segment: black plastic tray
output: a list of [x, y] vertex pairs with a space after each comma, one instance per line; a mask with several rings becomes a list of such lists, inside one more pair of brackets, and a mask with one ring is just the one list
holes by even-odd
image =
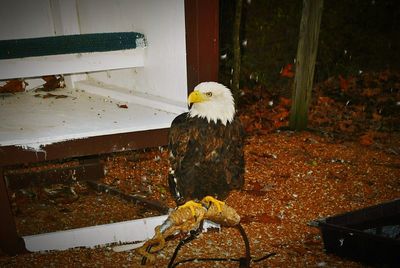
[[327, 253], [332, 253], [339, 256], [363, 262], [367, 264], [382, 267], [400, 267], [400, 198], [393, 201], [339, 215], [317, 220], [314, 222], [320, 228]]

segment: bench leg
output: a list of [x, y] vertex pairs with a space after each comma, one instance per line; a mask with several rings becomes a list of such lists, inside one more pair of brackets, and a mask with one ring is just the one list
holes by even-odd
[[1, 217], [0, 224], [0, 249], [5, 253], [10, 255], [14, 255], [18, 253], [23, 253], [27, 252], [25, 245], [24, 240], [18, 235], [11, 207], [10, 201], [8, 197], [7, 189], [6, 184], [4, 178], [3, 169], [4, 168], [0, 167], [0, 213]]

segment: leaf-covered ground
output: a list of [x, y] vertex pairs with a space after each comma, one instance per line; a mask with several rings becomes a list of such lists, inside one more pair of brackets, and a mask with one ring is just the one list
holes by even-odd
[[[251, 265], [255, 267], [362, 267], [364, 265], [324, 253], [323, 243], [319, 230], [307, 224], [313, 220], [400, 198], [400, 77], [398, 73], [386, 71], [379, 73], [369, 73], [354, 77], [334, 77], [315, 87], [310, 112], [310, 131], [297, 133], [278, 129], [286, 125], [290, 107], [290, 100], [270, 94], [267, 88], [244, 89], [240, 105], [240, 116], [248, 133], [245, 149], [246, 166], [245, 185], [242, 191], [232, 193], [227, 201], [241, 216], [243, 225], [249, 238], [252, 256], [257, 258], [269, 253], [277, 253], [268, 259]], [[158, 214], [104, 193], [96, 193], [84, 184], [76, 182], [68, 186], [59, 185], [26, 189], [11, 194], [16, 222], [21, 235], [67, 229], [145, 217]], [[171, 207], [175, 205], [169, 195], [166, 178], [168, 168], [167, 151], [162, 147], [147, 150], [103, 156], [107, 171], [104, 183], [117, 187], [127, 193], [135, 193], [151, 199], [159, 200]], [[140, 267], [140, 257], [133, 251], [117, 253], [108, 247], [93, 249], [74, 249], [60, 252], [34, 253], [10, 257], [0, 256], [0, 267]], [[244, 246], [237, 229], [224, 228], [219, 232], [202, 233], [198, 238], [181, 249], [178, 260], [196, 257], [241, 257], [244, 253]], [[166, 267], [179, 239], [172, 239], [157, 257], [156, 267]], [[237, 267], [238, 263], [230, 262], [211, 263], [190, 262], [177, 267]]]

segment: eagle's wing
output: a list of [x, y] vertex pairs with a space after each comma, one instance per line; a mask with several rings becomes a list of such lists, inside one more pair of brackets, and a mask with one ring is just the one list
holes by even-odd
[[189, 141], [188, 124], [187, 126], [188, 113], [183, 113], [175, 118], [171, 124], [169, 132], [168, 142], [169, 156], [169, 161], [170, 167], [169, 169], [168, 180], [170, 191], [173, 196], [177, 201], [178, 205], [184, 203], [184, 198], [182, 194], [178, 188], [178, 178], [180, 177], [181, 163], [185, 153]]
[[244, 163], [243, 148], [243, 130], [238, 118], [226, 126], [221, 124], [209, 123], [205, 119], [197, 118], [189, 118], [187, 113], [179, 116], [172, 122], [169, 135], [170, 164], [169, 183], [171, 192], [177, 200], [179, 204], [190, 199], [200, 199], [207, 195], [212, 195], [224, 199], [232, 188], [240, 188], [243, 184]]
[[226, 179], [227, 183], [231, 189], [239, 189], [243, 187], [244, 181], [245, 162], [244, 157], [244, 148], [245, 132], [241, 123], [239, 117], [235, 117], [232, 123], [228, 125], [229, 129], [225, 132], [224, 143], [222, 147], [224, 151], [222, 154], [226, 156], [225, 161], [228, 161], [225, 163], [226, 169]]

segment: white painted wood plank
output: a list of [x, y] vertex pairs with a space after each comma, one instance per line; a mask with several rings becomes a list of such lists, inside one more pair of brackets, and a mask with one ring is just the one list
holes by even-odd
[[153, 237], [155, 227], [162, 224], [167, 218], [167, 215], [147, 218], [110, 224], [93, 226], [82, 228], [35, 235], [27, 236], [23, 237], [27, 249], [33, 252], [51, 250], [64, 250], [76, 247], [93, 247], [113, 243], [123, 243], [139, 241], [143, 241]]
[[141, 247], [146, 242], [140, 242], [138, 243], [134, 243], [121, 245], [115, 246], [113, 247], [113, 251], [116, 252], [121, 252], [128, 251]]
[[[36, 252], [52, 250], [64, 250], [77, 247], [85, 247], [90, 248], [115, 243], [123, 243], [126, 245], [114, 246], [113, 250], [117, 252], [131, 250], [140, 247], [147, 240], [153, 237], [155, 233], [154, 231], [155, 227], [161, 225], [168, 217], [168, 215], [152, 217], [109, 224], [93, 226], [81, 228], [27, 236], [23, 237], [26, 247], [29, 251]], [[215, 229], [220, 229], [221, 225], [205, 219], [203, 226], [203, 231], [207, 232], [208, 228]]]
[[184, 0], [170, 0], [166, 1], [154, 0], [141, 0], [119, 1], [117, 6], [114, 1], [104, 0], [77, 1], [80, 29], [82, 34], [101, 32], [132, 31], [144, 34], [148, 45], [146, 49], [145, 67], [131, 72], [120, 70], [109, 72], [90, 73], [88, 76], [101, 82], [127, 88], [134, 81], [135, 86], [134, 90], [186, 103], [188, 89], [187, 84], [186, 52]]
[[[76, 0], [49, 0], [55, 32], [56, 36], [61, 35], [70, 35], [81, 34], [80, 29], [78, 15], [77, 4]], [[82, 73], [80, 74], [74, 74], [64, 75], [64, 80], [67, 86], [73, 88], [76, 81], [84, 80], [87, 79], [87, 75]]]
[[48, 0], [37, 0], [33, 1], [19, 0], [0, 0], [0, 40], [41, 37], [46, 36], [54, 36], [54, 29], [52, 21], [52, 15], [50, 9]]
[[135, 103], [141, 105], [154, 108], [155, 109], [173, 113], [178, 114], [185, 112], [188, 110], [186, 103], [182, 103], [175, 101], [170, 100], [165, 98], [144, 93], [132, 91], [122, 88], [114, 86], [97, 83], [84, 80], [86, 81], [81, 81], [75, 82], [75, 88], [80, 89], [92, 94], [99, 95], [105, 97], [109, 97], [119, 101], [123, 101], [131, 103]]
[[76, 0], [50, 0], [49, 2], [52, 15], [52, 18], [56, 35], [69, 35], [80, 34], [79, 20], [78, 15], [77, 4]]
[[34, 57], [0, 60], [0, 80], [16, 78], [26, 78], [46, 75], [63, 74], [90, 72], [105, 70], [119, 69], [137, 67], [144, 67], [144, 52], [145, 48], [137, 48], [133, 49], [116, 51], [85, 53], [69, 54]]
[[[67, 140], [97, 136], [155, 129], [168, 128], [177, 114], [126, 101], [119, 101], [112, 98], [95, 95], [75, 89], [57, 89], [52, 94], [69, 96], [61, 99], [35, 97], [36, 92], [28, 92], [6, 95], [0, 98], [0, 142], [0, 146], [15, 145], [39, 150], [41, 145], [44, 145]], [[117, 104], [126, 104], [128, 109], [119, 108]], [[38, 93], [45, 95], [46, 91]]]

